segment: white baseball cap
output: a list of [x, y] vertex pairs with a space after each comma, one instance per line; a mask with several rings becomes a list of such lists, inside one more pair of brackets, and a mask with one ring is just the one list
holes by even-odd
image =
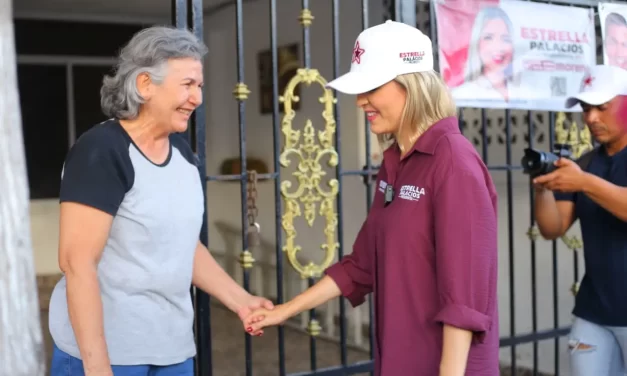
[[569, 108], [573, 107], [581, 102], [594, 106], [603, 104], [611, 100], [615, 97], [621, 95], [627, 95], [627, 70], [616, 66], [606, 65], [596, 65], [589, 68], [582, 80], [580, 90], [578, 94], [567, 98], [565, 105]]
[[429, 71], [433, 70], [434, 65], [431, 39], [416, 28], [404, 23], [389, 20], [383, 23], [364, 30], [359, 34], [353, 49], [350, 71], [327, 84], [327, 86], [343, 93], [350, 94], [358, 94], [370, 91], [391, 81], [400, 75], [409, 73]]

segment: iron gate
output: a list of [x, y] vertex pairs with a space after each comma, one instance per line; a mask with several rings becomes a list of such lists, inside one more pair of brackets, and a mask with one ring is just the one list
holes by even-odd
[[[274, 181], [276, 261], [277, 304], [283, 302], [282, 262], [287, 255], [291, 264], [312, 285], [325, 266], [343, 256], [346, 245], [343, 238], [342, 179], [349, 176], [362, 176], [366, 187], [365, 205], [369, 209], [377, 168], [368, 156], [366, 165], [360, 170], [347, 170], [342, 167], [342, 158], [337, 151], [341, 143], [341, 126], [335, 92], [324, 90], [321, 102], [324, 108], [324, 125], [326, 132], [316, 145], [313, 128], [304, 127], [301, 131], [302, 140], [286, 138], [284, 149], [280, 150], [281, 130], [293, 131], [291, 120], [287, 118], [287, 125], [279, 110], [281, 103], [289, 110], [294, 102], [295, 85], [307, 86], [312, 85], [323, 86], [327, 82], [311, 64], [309, 27], [315, 19], [309, 9], [309, 0], [301, 0], [302, 9], [299, 18], [302, 28], [303, 50], [303, 66], [298, 70], [284, 93], [279, 93], [278, 87], [277, 0], [264, 0], [270, 11], [270, 44], [272, 72], [272, 127], [274, 154], [272, 173], [258, 174], [248, 168], [246, 156], [246, 129], [245, 106], [250, 93], [244, 75], [243, 14], [244, 0], [236, 0], [219, 6], [234, 6], [236, 10], [237, 83], [233, 92], [238, 104], [239, 122], [240, 174], [212, 176], [206, 176], [205, 135], [205, 107], [200, 107], [194, 114], [188, 137], [199, 158], [205, 193], [209, 182], [220, 181], [239, 181], [241, 203], [250, 203], [250, 185], [259, 180]], [[460, 129], [465, 133], [474, 126], [479, 129], [479, 140], [474, 141], [480, 148], [483, 159], [491, 171], [503, 171], [506, 175], [506, 196], [499, 199], [507, 202], [507, 216], [500, 215], [500, 224], [507, 224], [509, 264], [509, 333], [501, 338], [500, 348], [509, 348], [511, 356], [510, 374], [517, 374], [517, 345], [533, 344], [533, 375], [540, 374], [538, 363], [539, 356], [538, 343], [547, 339], [554, 342], [554, 375], [560, 375], [560, 354], [559, 339], [568, 333], [569, 326], [560, 326], [558, 315], [560, 309], [568, 310], [572, 307], [558, 307], [558, 296], [564, 291], [558, 291], [558, 242], [552, 241], [552, 257], [553, 329], [538, 330], [538, 317], [536, 254], [536, 240], [538, 233], [533, 220], [533, 205], [530, 214], [528, 235], [531, 248], [514, 243], [513, 174], [520, 169], [518, 161], [512, 159], [512, 126], [526, 126], [525, 137], [529, 146], [534, 147], [537, 131], [547, 132], [551, 149], [557, 135], [559, 141], [564, 142], [567, 137], [565, 114], [528, 111], [523, 118], [524, 124], [514, 124], [511, 110], [504, 110], [500, 119], [504, 133], [505, 164], [489, 164], [488, 150], [490, 127], [500, 120], [491, 119], [485, 109], [480, 110], [480, 122], [474, 125], [467, 121], [467, 109], [459, 109]], [[307, 143], [319, 153], [329, 153], [336, 175], [330, 190], [317, 196], [327, 221], [326, 245], [328, 257], [322, 265], [303, 265], [293, 258], [297, 250], [290, 226], [300, 207], [299, 197], [292, 196], [281, 187], [285, 153], [305, 147], [302, 143]], [[316, 337], [320, 329], [315, 310], [311, 310], [308, 330], [310, 337], [310, 372], [304, 372], [297, 375], [343, 375], [371, 372], [373, 331], [370, 325], [370, 361], [350, 364], [347, 359], [347, 339], [346, 308], [344, 299], [339, 299], [340, 318], [339, 323], [340, 366], [320, 370], [316, 363]], [[529, 248], [531, 291], [530, 310], [532, 326], [528, 333], [521, 335], [516, 333], [515, 275], [514, 252], [527, 252]], [[212, 350], [209, 297], [201, 291], [195, 291], [196, 331], [198, 354], [196, 361], [197, 375], [212, 375]], [[178, 27], [190, 28], [198, 37], [203, 38], [203, 0], [172, 0], [173, 23]], [[433, 14], [433, 2], [413, 0], [384, 0], [384, 13], [381, 20], [394, 19], [417, 26], [417, 17], [421, 11]], [[242, 238], [240, 262], [244, 274], [243, 283], [245, 289], [250, 290], [250, 273], [254, 260], [249, 250], [250, 244], [258, 241], [253, 224], [254, 216], [249, 205], [241, 204], [241, 232]], [[341, 17], [353, 15], [339, 15], [339, 0], [330, 0], [328, 5], [332, 7], [332, 23], [333, 79], [344, 72], [345, 67], [340, 67], [339, 58], [343, 52], [339, 48], [339, 28]], [[573, 251], [574, 275], [573, 294], [579, 275], [579, 257], [577, 251], [582, 245], [577, 237], [564, 237], [563, 242]], [[285, 335], [283, 327], [278, 327], [278, 374], [286, 376], [285, 357]], [[246, 375], [254, 375], [252, 338], [243, 332], [245, 339], [245, 362], [242, 366]], [[417, 27], [430, 33], [435, 46], [437, 41], [435, 21], [428, 17], [426, 23]], [[597, 1], [589, 0], [543, 1], [585, 7], [595, 6]], [[308, 170], [302, 184], [311, 189], [319, 175], [316, 171]], [[361, 17], [363, 29], [368, 27], [368, 0], [361, 0], [362, 8]], [[202, 242], [209, 245], [207, 219], [202, 227]], [[366, 130], [366, 155], [370, 156], [371, 138]], [[529, 185], [529, 200], [533, 203], [533, 190]], [[370, 318], [373, 313], [372, 302], [368, 299]], [[548, 119], [544, 130], [537, 124]]]

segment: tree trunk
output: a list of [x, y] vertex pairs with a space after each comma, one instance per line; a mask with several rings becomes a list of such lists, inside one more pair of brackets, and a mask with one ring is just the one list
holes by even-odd
[[45, 372], [43, 342], [32, 248], [29, 213], [29, 199], [20, 107], [18, 98], [17, 75], [11, 0], [0, 0], [0, 376], [43, 376]]

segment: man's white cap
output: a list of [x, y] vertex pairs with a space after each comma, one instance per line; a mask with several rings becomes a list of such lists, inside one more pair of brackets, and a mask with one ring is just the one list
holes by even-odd
[[364, 30], [359, 34], [353, 49], [350, 71], [327, 84], [327, 86], [343, 93], [350, 94], [358, 94], [370, 91], [391, 81], [400, 75], [409, 73], [431, 71], [434, 67], [431, 39], [416, 28], [406, 24], [389, 20], [383, 23]]
[[565, 105], [569, 108], [573, 107], [581, 102], [594, 106], [603, 104], [611, 100], [615, 97], [621, 95], [627, 95], [627, 70], [616, 66], [604, 65], [596, 65], [589, 68], [582, 80], [580, 91], [577, 95], [567, 98]]

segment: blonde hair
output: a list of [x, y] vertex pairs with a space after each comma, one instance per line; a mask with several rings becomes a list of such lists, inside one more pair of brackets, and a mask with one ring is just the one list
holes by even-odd
[[395, 80], [406, 90], [406, 101], [401, 117], [399, 129], [396, 134], [383, 134], [377, 136], [381, 150], [385, 150], [395, 141], [397, 142], [402, 154], [411, 149], [418, 138], [436, 122], [448, 117], [456, 116], [456, 107], [448, 88], [437, 72], [433, 71], [411, 73], [397, 76]]

